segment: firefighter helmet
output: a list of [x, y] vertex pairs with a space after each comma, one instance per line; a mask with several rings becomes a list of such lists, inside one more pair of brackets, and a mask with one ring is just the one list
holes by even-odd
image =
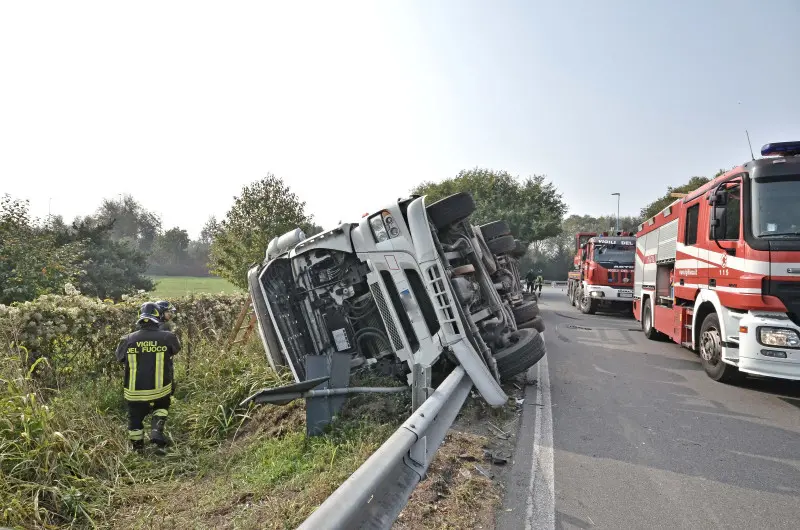
[[137, 323], [152, 322], [156, 324], [160, 324], [161, 312], [157, 304], [152, 302], [146, 302], [140, 307], [139, 316]]
[[156, 304], [159, 308], [160, 314], [162, 314], [167, 311], [174, 312], [172, 313], [176, 312], [176, 307], [171, 303], [167, 301], [163, 300], [156, 302]]

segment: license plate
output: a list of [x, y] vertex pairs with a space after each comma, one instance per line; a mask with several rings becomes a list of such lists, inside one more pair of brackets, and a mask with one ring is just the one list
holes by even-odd
[[631, 292], [618, 292], [618, 297], [623, 298], [631, 298], [633, 297], [633, 293]]

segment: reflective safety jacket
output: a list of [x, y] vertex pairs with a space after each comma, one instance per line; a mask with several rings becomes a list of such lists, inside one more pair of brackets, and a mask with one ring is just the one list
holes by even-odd
[[542, 285], [543, 283], [543, 278], [540, 274], [540, 276], [537, 276], [535, 281], [536, 285]]
[[128, 401], [143, 401], [150, 402], [172, 394], [173, 379], [173, 358], [181, 349], [180, 341], [174, 333], [167, 331], [159, 330], [156, 325], [145, 325], [140, 329], [122, 338], [115, 353], [117, 360], [125, 365], [124, 388], [124, 398]]

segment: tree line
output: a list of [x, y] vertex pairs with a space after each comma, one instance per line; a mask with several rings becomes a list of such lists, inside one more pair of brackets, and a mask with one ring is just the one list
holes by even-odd
[[[164, 229], [159, 215], [146, 209], [130, 195], [104, 200], [95, 212], [67, 223], [60, 215], [41, 220], [31, 218], [28, 203], [5, 195], [0, 202], [0, 304], [31, 300], [42, 294], [63, 292], [65, 284], [72, 283], [81, 293], [105, 299], [119, 299], [122, 295], [139, 290], [153, 290], [153, 275], [220, 276], [241, 287], [246, 287], [246, 271], [253, 264], [263, 260], [266, 246], [271, 239], [300, 226], [308, 236], [320, 232], [305, 204], [280, 177], [268, 173], [264, 178], [243, 187], [223, 219], [209, 218], [197, 240], [192, 240], [185, 229], [178, 227]], [[514, 233], [529, 249], [521, 261], [522, 274], [532, 269], [549, 279], [565, 279], [572, 264], [575, 232], [584, 231], [600, 232], [614, 230], [617, 216], [566, 215], [568, 208], [556, 186], [543, 175], [520, 178], [503, 171], [474, 168], [438, 182], [422, 182], [409, 191], [415, 195], [428, 195], [428, 203], [461, 191], [471, 192], [477, 206], [472, 220], [478, 224], [500, 219], [506, 220]], [[667, 188], [666, 193], [642, 208], [639, 215], [620, 217], [620, 229], [633, 232], [641, 221], [655, 215], [675, 199], [670, 194], [691, 191], [708, 182], [710, 178], [695, 176], [682, 186]]]

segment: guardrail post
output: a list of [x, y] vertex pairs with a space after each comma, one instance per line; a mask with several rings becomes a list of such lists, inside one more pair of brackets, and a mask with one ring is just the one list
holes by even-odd
[[433, 390], [431, 387], [431, 373], [432, 371], [430, 367], [424, 367], [418, 363], [413, 364], [412, 399], [412, 412], [417, 410], [422, 403], [429, 397]]

